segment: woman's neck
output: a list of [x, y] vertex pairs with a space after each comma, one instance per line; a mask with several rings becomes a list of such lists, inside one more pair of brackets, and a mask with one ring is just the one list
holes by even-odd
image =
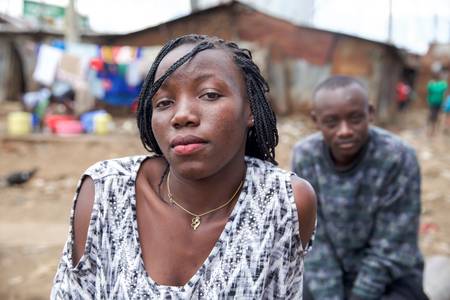
[[[244, 159], [229, 163], [217, 172], [209, 176], [199, 179], [193, 179], [185, 177], [177, 172], [175, 168], [171, 167], [169, 172], [166, 177], [165, 182], [165, 188], [161, 189], [163, 198], [169, 201], [167, 185], [167, 180], [169, 175], [170, 191], [174, 201], [181, 205], [186, 209], [197, 214], [201, 214], [207, 211], [218, 207], [229, 201], [241, 183], [245, 178], [246, 168], [246, 164]], [[239, 193], [237, 193], [236, 198]]]

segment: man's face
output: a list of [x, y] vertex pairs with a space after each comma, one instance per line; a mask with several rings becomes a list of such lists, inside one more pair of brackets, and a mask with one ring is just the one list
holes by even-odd
[[369, 124], [372, 119], [372, 108], [368, 103], [367, 96], [361, 86], [353, 84], [348, 86], [330, 90], [326, 89], [319, 90], [316, 94], [312, 113], [312, 117], [315, 122], [318, 129], [322, 132], [325, 143], [330, 147], [333, 157], [337, 166], [345, 166], [351, 163], [368, 139], [368, 134]]

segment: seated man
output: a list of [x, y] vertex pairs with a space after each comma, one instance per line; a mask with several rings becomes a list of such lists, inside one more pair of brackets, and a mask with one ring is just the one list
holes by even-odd
[[294, 171], [313, 185], [318, 197], [318, 224], [314, 248], [305, 259], [305, 285], [304, 299], [426, 299], [422, 289], [423, 260], [418, 245], [418, 231], [420, 211], [420, 171], [414, 150], [395, 136], [382, 129], [368, 126], [374, 111], [368, 100], [367, 91], [359, 81], [350, 77], [336, 76], [323, 81], [314, 91], [312, 117], [321, 132], [308, 137], [297, 144], [294, 149], [292, 166]]

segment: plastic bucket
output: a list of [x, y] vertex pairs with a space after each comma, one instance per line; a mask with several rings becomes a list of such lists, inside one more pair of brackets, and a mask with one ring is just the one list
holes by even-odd
[[59, 120], [55, 125], [55, 133], [62, 136], [69, 136], [78, 135], [82, 133], [83, 133], [83, 128], [81, 122], [77, 120]]
[[59, 122], [64, 121], [68, 121], [75, 120], [75, 118], [73, 116], [69, 115], [46, 115], [44, 121], [46, 125], [51, 131], [51, 132], [55, 133], [57, 132], [56, 127]]
[[80, 116], [80, 120], [86, 133], [93, 133], [94, 131], [94, 117], [100, 114], [106, 114], [107, 112], [103, 110], [97, 110], [95, 111], [86, 112]]
[[7, 119], [7, 133], [10, 135], [25, 135], [31, 133], [32, 129], [32, 116], [30, 113], [24, 112], [12, 112], [8, 114]]
[[106, 113], [101, 113], [103, 114], [96, 114], [94, 117], [94, 133], [100, 135], [104, 135], [109, 133], [112, 120], [112, 116]]

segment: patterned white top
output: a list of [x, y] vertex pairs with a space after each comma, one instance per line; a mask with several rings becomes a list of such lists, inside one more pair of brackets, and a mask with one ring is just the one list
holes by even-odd
[[[144, 267], [138, 235], [136, 212], [135, 181], [138, 169], [147, 156], [137, 156], [113, 160], [103, 161], [92, 166], [83, 174], [90, 176], [95, 184], [95, 197], [91, 219], [88, 231], [85, 253], [76, 266], [72, 266], [73, 228], [74, 212], [72, 208], [70, 233], [54, 281], [50, 299], [252, 299], [301, 299], [303, 282], [303, 257], [306, 252], [302, 247], [299, 232], [298, 216], [290, 179], [292, 173], [284, 171], [267, 162], [254, 158], [246, 157], [247, 168], [245, 180], [241, 193], [224, 229], [208, 257], [193, 277], [183, 286], [166, 286], [158, 284], [149, 277]], [[80, 179], [74, 199], [74, 207], [81, 183]]]

